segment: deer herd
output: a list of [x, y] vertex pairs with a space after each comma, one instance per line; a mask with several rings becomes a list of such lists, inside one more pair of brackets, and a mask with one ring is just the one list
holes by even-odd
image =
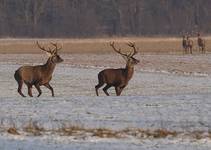
[[[193, 40], [191, 40], [189, 35], [183, 35], [182, 45], [183, 49], [183, 53], [186, 54], [191, 53], [189, 54], [193, 54], [193, 44], [194, 44]], [[205, 40], [201, 37], [200, 33], [197, 33], [197, 41], [199, 52], [203, 53], [204, 55], [205, 51]]]
[[[32, 88], [34, 85], [38, 92], [38, 98], [42, 93], [40, 86], [44, 86], [50, 90], [53, 97], [54, 97], [54, 92], [53, 87], [48, 83], [52, 80], [52, 75], [57, 64], [63, 62], [63, 60], [57, 52], [63, 48], [56, 43], [51, 43], [51, 48], [49, 45], [47, 48], [43, 46], [37, 41], [36, 44], [38, 48], [47, 53], [48, 59], [46, 63], [42, 65], [32, 66], [22, 66], [15, 71], [14, 77], [17, 82], [18, 86], [17, 92], [23, 97], [27, 97], [22, 93], [22, 88], [23, 84], [26, 84], [28, 91], [28, 95], [33, 98], [32, 92]], [[128, 54], [122, 52], [121, 48], [117, 48], [114, 42], [111, 42], [110, 45], [116, 53], [121, 55], [126, 62], [125, 68], [121, 68], [115, 69], [111, 68], [102, 70], [98, 74], [98, 83], [95, 87], [96, 96], [100, 96], [98, 92], [99, 88], [106, 84], [103, 89], [104, 93], [108, 96], [110, 95], [107, 91], [110, 87], [114, 87], [117, 96], [121, 95], [122, 90], [128, 85], [128, 83], [133, 76], [134, 70], [134, 66], [140, 62], [140, 61], [133, 57], [138, 53], [135, 43], [130, 42], [126, 44], [132, 49]], [[193, 53], [193, 40], [191, 40], [189, 36], [183, 35], [182, 46], [184, 50], [184, 54]], [[200, 53], [205, 53], [205, 41], [198, 32], [197, 41]]]

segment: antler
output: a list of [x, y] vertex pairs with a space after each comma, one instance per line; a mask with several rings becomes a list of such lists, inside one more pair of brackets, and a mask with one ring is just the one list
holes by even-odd
[[43, 46], [40, 45], [38, 41], [36, 43], [40, 49], [48, 53], [53, 54], [57, 53], [58, 51], [62, 49], [62, 46], [58, 48], [58, 44], [56, 43], [51, 42], [51, 44], [56, 48], [52, 49], [49, 47], [48, 46], [48, 50]]
[[50, 48], [49, 49], [48, 51], [44, 46], [41, 46], [38, 41], [36, 41], [36, 43], [40, 49], [48, 53], [52, 54], [52, 52]]
[[137, 54], [138, 52], [136, 48], [135, 43], [129, 42], [127, 44], [128, 46], [133, 48], [133, 52], [132, 52], [128, 55], [131, 57]]
[[52, 51], [54, 52], [57, 52], [62, 49], [62, 47], [61, 45], [58, 49], [58, 44], [56, 43], [51, 42], [51, 44], [56, 48]]
[[113, 50], [121, 55], [128, 57], [128, 55], [123, 53], [122, 54], [120, 47], [119, 49], [115, 48], [114, 43], [115, 42], [110, 42], [110, 46], [114, 49]]

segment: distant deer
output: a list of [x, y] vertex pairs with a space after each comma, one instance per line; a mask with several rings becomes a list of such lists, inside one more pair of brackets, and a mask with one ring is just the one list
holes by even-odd
[[134, 65], [135, 65], [139, 63], [139, 60], [135, 59], [133, 56], [137, 54], [137, 50], [135, 46], [135, 43], [129, 43], [127, 44], [128, 46], [133, 48], [133, 51], [129, 54], [125, 54], [121, 52], [121, 49], [116, 49], [113, 41], [110, 45], [113, 49], [116, 52], [122, 56], [126, 61], [126, 66], [125, 68], [113, 69], [106, 69], [98, 73], [98, 85], [95, 86], [96, 94], [98, 97], [98, 89], [104, 85], [105, 83], [106, 85], [103, 89], [104, 92], [108, 97], [109, 95], [107, 91], [111, 86], [115, 87], [116, 95], [119, 96], [124, 88], [126, 87], [129, 81], [132, 77], [134, 72]]
[[191, 52], [189, 53], [192, 54], [193, 46], [193, 39], [192, 41], [188, 35], [187, 38], [187, 51]]
[[42, 47], [38, 42], [36, 42], [39, 48], [44, 51], [49, 55], [49, 57], [46, 63], [42, 65], [32, 66], [23, 66], [19, 68], [19, 69], [15, 71], [14, 77], [18, 84], [18, 92], [22, 97], [26, 97], [25, 96], [22, 92], [22, 86], [24, 82], [27, 85], [28, 89], [28, 95], [31, 97], [33, 97], [32, 92], [32, 86], [34, 85], [36, 89], [37, 89], [39, 93], [37, 97], [39, 97], [42, 93], [40, 86], [44, 85], [46, 88], [50, 89], [53, 97], [54, 97], [54, 91], [50, 84], [49, 83], [52, 77], [55, 67], [57, 63], [60, 63], [64, 60], [56, 53], [63, 47], [58, 48], [57, 44], [53, 43], [51, 43], [54, 47], [54, 49], [50, 48], [46, 49], [43, 45]]
[[187, 39], [185, 35], [183, 35], [182, 45], [183, 49], [183, 53], [186, 54], [188, 53], [187, 48], [188, 50], [188, 44]]
[[200, 51], [203, 53], [205, 53], [205, 40], [201, 38], [201, 37], [200, 33], [197, 34], [198, 38], [197, 40], [198, 44], [199, 50]]

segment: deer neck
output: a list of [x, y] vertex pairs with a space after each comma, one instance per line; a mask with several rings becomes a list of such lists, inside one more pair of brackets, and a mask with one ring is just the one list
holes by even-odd
[[128, 82], [132, 77], [134, 72], [134, 66], [130, 65], [127, 64], [125, 70], [126, 75], [125, 73], [125, 75]]
[[46, 64], [43, 65], [44, 71], [45, 69], [45, 74], [49, 75], [53, 75], [52, 74], [55, 68], [56, 64], [52, 62], [51, 58], [49, 58], [46, 63]]

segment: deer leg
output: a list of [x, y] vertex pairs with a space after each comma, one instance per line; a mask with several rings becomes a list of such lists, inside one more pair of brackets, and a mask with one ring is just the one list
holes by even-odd
[[28, 84], [27, 83], [28, 91], [28, 95], [31, 97], [33, 97], [32, 92], [32, 85]]
[[45, 87], [51, 90], [52, 96], [53, 98], [54, 96], [54, 91], [50, 84], [48, 83], [44, 85]]
[[37, 83], [35, 86], [39, 93], [37, 97], [39, 97], [42, 93], [42, 92], [39, 85]]
[[115, 87], [116, 95], [119, 96], [120, 96], [122, 89], [119, 87]]
[[188, 53], [188, 49], [186, 48], [184, 48], [184, 54], [187, 54]]
[[108, 96], [109, 96], [108, 92], [106, 91], [112, 86], [107, 84], [103, 89], [104, 93]]
[[121, 93], [125, 86], [121, 87], [115, 87], [116, 95], [119, 96], [121, 95]]
[[190, 47], [190, 52], [192, 55], [192, 47]]
[[98, 96], [99, 96], [98, 91], [98, 89], [104, 85], [105, 84], [100, 82], [99, 84], [95, 86], [96, 94]]
[[205, 53], [205, 47], [203, 45], [202, 49], [202, 53], [206, 54]]
[[200, 45], [199, 47], [199, 52], [202, 52]]
[[18, 92], [22, 97], [26, 97], [22, 92], [23, 80], [19, 80], [21, 81], [18, 81]]

